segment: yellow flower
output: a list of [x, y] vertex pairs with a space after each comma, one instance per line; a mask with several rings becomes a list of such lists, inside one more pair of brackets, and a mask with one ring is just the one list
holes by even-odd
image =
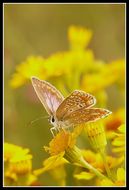
[[60, 153], [65, 151], [65, 150], [68, 146], [69, 145], [70, 133], [62, 131], [56, 135], [54, 139], [51, 139], [53, 140], [49, 143], [49, 147], [45, 147], [45, 150], [48, 151], [49, 151], [50, 155], [58, 155]]
[[22, 175], [28, 173], [32, 170], [32, 162], [30, 158], [24, 157], [22, 161], [22, 159], [19, 160], [19, 158], [16, 162], [16, 160], [11, 161], [10, 164], [10, 170], [15, 173], [18, 174]]
[[74, 131], [75, 132], [71, 133], [63, 130], [58, 133], [50, 142], [48, 147], [44, 146], [45, 150], [49, 152], [51, 156], [43, 162], [43, 167], [34, 171], [34, 175], [38, 176], [47, 171], [55, 178], [59, 185], [65, 185], [66, 171], [65, 173], [64, 164], [69, 162], [67, 160], [63, 158], [64, 155], [64, 158], [67, 151], [70, 148], [72, 150], [74, 146], [76, 141], [76, 137], [80, 134], [82, 127], [82, 126], [75, 128]]
[[[106, 172], [104, 163], [102, 158], [100, 154], [98, 153], [94, 153], [93, 151], [89, 150], [82, 150], [82, 153], [84, 160], [95, 168], [102, 173], [105, 173]], [[75, 171], [74, 177], [79, 180], [90, 180], [95, 177], [95, 173], [93, 173], [93, 172], [89, 170], [88, 172], [83, 169], [84, 168], [77, 167]], [[122, 164], [124, 158], [123, 157], [119, 158], [116, 158], [112, 156], [106, 156], [107, 162], [108, 165], [111, 170], [117, 167]], [[108, 180], [107, 178], [106, 180]]]
[[65, 131], [67, 130], [62, 130], [50, 141], [49, 146], [49, 147], [46, 146], [44, 147], [46, 151], [48, 151], [51, 156], [60, 154], [61, 153], [66, 152], [64, 151], [68, 148], [73, 148], [76, 142], [76, 140], [77, 136], [81, 133], [84, 127], [84, 125], [80, 125], [76, 126], [73, 130], [73, 132], [67, 131], [69, 130]]
[[[98, 169], [104, 173], [105, 171], [105, 169], [102, 157], [101, 156], [99, 153], [94, 153], [93, 151], [89, 150], [82, 150], [82, 153], [85, 160], [93, 166]], [[108, 156], [110, 155], [106, 156], [108, 165], [110, 169], [112, 169], [120, 165], [123, 161], [123, 157], [119, 159], [112, 156]]]
[[[72, 90], [71, 87], [73, 87], [72, 82], [74, 79], [75, 86], [73, 86], [79, 88], [79, 84], [80, 76], [81, 72], [85, 72], [85, 70], [89, 69], [92, 67], [94, 59], [93, 53], [90, 49], [86, 51], [82, 52], [74, 52], [70, 51], [66, 52], [62, 52], [56, 53], [52, 55], [45, 59], [41, 57], [36, 56], [30, 57], [28, 57], [26, 61], [22, 63], [17, 66], [16, 71], [13, 75], [12, 80], [11, 78], [10, 85], [14, 88], [16, 88], [26, 83], [31, 76], [36, 76], [42, 79], [46, 79], [50, 82], [53, 78], [55, 82], [56, 81], [55, 85], [62, 83], [62, 86], [67, 85], [65, 86], [71, 90]], [[74, 77], [72, 74], [74, 71]], [[65, 68], [64, 70], [64, 66], [65, 64]]]
[[[121, 60], [117, 60], [113, 62], [106, 64], [102, 64], [100, 69], [96, 70], [95, 70], [91, 73], [86, 73], [83, 78], [81, 84], [82, 89], [91, 93], [96, 93], [96, 92], [101, 90], [114, 83], [116, 84], [121, 82], [122, 81], [123, 81], [121, 85], [124, 87], [124, 80], [125, 76], [124, 72], [125, 68], [125, 62], [122, 58]], [[95, 68], [97, 64], [98, 63], [94, 63]]]
[[75, 139], [70, 132], [66, 131], [62, 131], [56, 135], [49, 144], [49, 147], [45, 147], [46, 151], [49, 151], [50, 155], [58, 155], [58, 154], [63, 152], [69, 147], [71, 147], [71, 149], [74, 145], [76, 140]]
[[102, 179], [100, 182], [100, 179], [97, 179], [96, 181], [96, 185], [99, 186], [125, 186], [125, 172], [124, 168], [118, 168], [117, 171], [117, 178], [115, 182], [110, 181], [112, 180], [106, 179]]
[[98, 169], [98, 167], [101, 171], [106, 170], [104, 168], [103, 161], [99, 153], [95, 154], [93, 151], [89, 150], [82, 150], [82, 153], [85, 160], [92, 165]]
[[22, 147], [15, 145], [7, 143], [4, 143], [4, 169], [5, 183], [11, 185], [15, 184], [15, 185], [19, 184], [20, 185], [29, 185], [30, 183], [29, 184], [30, 180], [32, 183], [32, 176], [33, 176], [33, 180], [36, 180], [35, 175], [34, 177], [31, 173], [32, 171], [32, 156], [33, 155], [29, 154], [29, 149], [25, 148], [24, 150]]
[[[45, 147], [45, 150], [49, 152], [52, 156], [53, 155], [57, 156], [56, 159], [61, 155], [62, 156], [68, 161], [72, 164], [81, 166], [82, 167], [86, 168], [90, 170], [94, 173], [101, 178], [105, 178], [106, 177], [102, 174], [87, 162], [84, 159], [80, 149], [79, 148], [75, 146], [76, 138], [80, 133], [82, 130], [84, 126], [82, 125], [77, 127], [76, 127], [72, 133], [71, 133], [67, 131], [63, 131], [63, 130], [59, 132], [49, 144], [49, 147]], [[51, 156], [50, 158], [52, 158]]]
[[[20, 64], [16, 67], [16, 71], [13, 75], [11, 80], [10, 81], [10, 85], [14, 88], [20, 87], [22, 85], [26, 83], [31, 76], [36, 76], [42, 79], [50, 81], [52, 80], [57, 82], [57, 87], [62, 81], [62, 84], [66, 86], [66, 88], [70, 88], [67, 90], [72, 90], [73, 85], [72, 81], [74, 80], [75, 86], [73, 86], [77, 88], [81, 87], [79, 86], [80, 76], [82, 75], [82, 71], [84, 73], [87, 68], [91, 69], [93, 64], [94, 58], [93, 53], [90, 49], [85, 51], [72, 51], [60, 52], [53, 54], [47, 58], [45, 60], [43, 57], [39, 56], [29, 56], [24, 62]], [[77, 43], [84, 46], [87, 44], [91, 37], [91, 31], [86, 29], [79, 28], [74, 27], [71, 27], [70, 32], [72, 28], [72, 30], [73, 35], [75, 40], [75, 36], [78, 37]], [[74, 76], [71, 74], [74, 73]], [[80, 38], [80, 42], [79, 42], [79, 38]], [[64, 70], [64, 66], [65, 64], [65, 68]], [[73, 30], [73, 29], [74, 28], [74, 33]], [[71, 32], [70, 33], [71, 36]]]
[[70, 42], [71, 48], [75, 50], [79, 50], [83, 49], [88, 46], [88, 45], [90, 41], [92, 36], [92, 32], [91, 30], [80, 27], [74, 26], [70, 26], [68, 32], [68, 37]]

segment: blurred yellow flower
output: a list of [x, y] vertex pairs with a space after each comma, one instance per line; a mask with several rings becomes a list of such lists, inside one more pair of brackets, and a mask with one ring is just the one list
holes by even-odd
[[[20, 87], [22, 85], [26, 83], [31, 76], [36, 76], [42, 79], [46, 80], [51, 80], [52, 78], [57, 79], [55, 85], [58, 85], [59, 81], [63, 86], [65, 85], [70, 89], [68, 90], [72, 90], [73, 85], [72, 81], [74, 80], [75, 85], [74, 86], [74, 87], [79, 88], [79, 86], [80, 74], [86, 70], [91, 68], [94, 60], [93, 52], [90, 50], [86, 50], [88, 51], [80, 52], [71, 52], [73, 51], [62, 52], [56, 53], [52, 55], [45, 59], [41, 57], [35, 56], [28, 57], [26, 61], [25, 62], [20, 64], [16, 67], [16, 71], [13, 75], [11, 80], [10, 81], [10, 85], [14, 88]], [[71, 74], [74, 72], [74, 75]], [[64, 70], [64, 66], [65, 64], [65, 68]]]
[[[125, 62], [122, 58], [122, 60], [117, 60], [113, 62], [107, 64], [103, 64], [101, 68], [101, 69], [95, 71], [91, 73], [85, 73], [87, 74], [83, 77], [81, 85], [84, 90], [91, 93], [96, 93], [94, 92], [99, 91], [104, 88], [105, 88], [110, 85], [111, 85], [115, 82], [120, 81], [120, 75], [122, 81], [124, 77]], [[95, 66], [96, 68], [96, 65]]]
[[92, 165], [98, 169], [98, 168], [102, 171], [106, 170], [104, 168], [104, 166], [103, 161], [101, 156], [98, 152], [97, 154], [90, 150], [82, 150], [82, 153], [85, 160]]
[[116, 76], [117, 81], [116, 82], [120, 87], [124, 89], [125, 87], [125, 60], [124, 59], [121, 59], [113, 61], [108, 65], [110, 66], [108, 66], [110, 71], [110, 75], [112, 75]]
[[[105, 88], [115, 83], [119, 84], [119, 86], [124, 86], [125, 78], [124, 80], [125, 72], [125, 63], [124, 59], [113, 61], [107, 64], [101, 60], [96, 60], [94, 56], [93, 51], [89, 49], [85, 49], [88, 45], [91, 39], [92, 35], [92, 31], [82, 27], [78, 27], [73, 25], [68, 28], [68, 38], [72, 49], [68, 51], [54, 53], [47, 58], [43, 58], [42, 56], [31, 56], [26, 59], [23, 63], [19, 64], [16, 68], [16, 72], [14, 73], [10, 82], [11, 87], [16, 88], [21, 86], [29, 81], [31, 76], [36, 76], [42, 79], [47, 80], [54, 83], [54, 84], [64, 95], [68, 95], [68, 93], [76, 89], [81, 89], [96, 96], [98, 100], [100, 106], [106, 105], [107, 98], [107, 94]], [[79, 51], [72, 51], [77, 50]], [[64, 67], [65, 64], [65, 69]]]
[[29, 149], [25, 148], [24, 150], [22, 147], [12, 144], [8, 143], [4, 143], [4, 160], [5, 162], [9, 161], [10, 162], [14, 160], [19, 161], [24, 157], [24, 159], [27, 157], [32, 158], [32, 155], [28, 154], [29, 153]]
[[14, 73], [11, 80], [10, 81], [10, 85], [14, 88], [16, 88], [26, 83], [28, 79], [30, 79], [31, 76], [38, 76], [44, 79], [45, 79], [46, 75], [46, 71], [43, 65], [44, 65], [44, 58], [40, 56], [29, 56], [23, 63], [19, 64], [16, 68], [16, 73]]
[[31, 174], [32, 170], [32, 156], [33, 155], [29, 154], [29, 149], [23, 149], [22, 147], [8, 143], [4, 143], [4, 169], [5, 181], [5, 185], [19, 185], [28, 185], [35, 180], [36, 180], [36, 177]]
[[71, 48], [74, 50], [82, 50], [86, 47], [87, 47], [91, 39], [92, 35], [92, 31], [88, 29], [81, 27], [72, 25], [72, 26], [69, 27], [68, 33], [68, 37], [70, 44]]

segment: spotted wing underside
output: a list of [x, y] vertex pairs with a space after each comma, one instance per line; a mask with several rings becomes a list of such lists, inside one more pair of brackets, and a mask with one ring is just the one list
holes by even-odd
[[77, 110], [85, 108], [89, 108], [93, 106], [96, 102], [96, 101], [95, 97], [89, 94], [79, 90], [76, 90], [74, 91], [65, 99], [64, 100], [59, 106], [56, 112], [56, 117], [57, 115], [58, 120], [65, 120], [65, 118], [69, 116], [72, 113]]
[[74, 126], [80, 124], [81, 124], [89, 122], [93, 122], [105, 117], [109, 115], [110, 114], [112, 113], [109, 110], [100, 108], [92, 108], [88, 109], [86, 108], [82, 108], [84, 109], [80, 109], [73, 112], [69, 115], [65, 117], [64, 122], [66, 122], [70, 124], [68, 125], [72, 125]]

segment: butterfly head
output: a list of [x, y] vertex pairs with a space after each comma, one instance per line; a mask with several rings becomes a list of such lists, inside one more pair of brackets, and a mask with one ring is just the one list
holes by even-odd
[[48, 120], [50, 124], [51, 124], [55, 126], [56, 124], [56, 120], [54, 116], [52, 116], [54, 115], [50, 116]]

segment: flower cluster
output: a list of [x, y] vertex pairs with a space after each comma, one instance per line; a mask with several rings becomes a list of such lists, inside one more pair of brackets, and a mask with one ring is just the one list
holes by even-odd
[[[70, 50], [68, 51], [60, 52], [53, 54], [47, 58], [40, 56], [30, 56], [23, 62], [16, 67], [16, 72], [14, 73], [10, 82], [11, 87], [17, 88], [23, 85], [29, 81], [31, 76], [37, 76], [41, 79], [43, 79], [53, 83], [59, 90], [61, 90], [64, 95], [66, 95], [73, 90], [77, 89], [81, 89], [87, 92], [91, 93], [97, 97], [98, 104], [105, 105], [107, 101], [107, 96], [105, 88], [113, 84], [114, 83], [119, 85], [119, 86], [124, 88], [124, 77], [120, 77], [125, 75], [125, 63], [124, 59], [120, 59], [106, 64], [103, 60], [96, 60], [93, 51], [90, 49], [88, 49], [88, 45], [92, 37], [92, 31], [88, 29], [82, 28], [83, 27], [70, 26], [68, 30], [68, 37], [70, 45]], [[63, 68], [65, 64], [65, 69]]]

